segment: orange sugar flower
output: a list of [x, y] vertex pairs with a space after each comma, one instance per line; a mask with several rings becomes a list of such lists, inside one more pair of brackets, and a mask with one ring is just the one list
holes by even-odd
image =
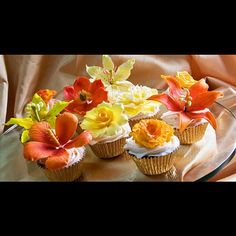
[[43, 89], [40, 90], [36, 93], [44, 100], [47, 105], [49, 102], [57, 93], [55, 90]]
[[147, 119], [145, 120], [141, 120], [139, 123], [135, 124], [132, 130], [131, 135], [135, 141], [137, 143], [142, 146], [144, 146], [148, 148], [154, 148], [158, 146], [162, 146], [167, 142], [169, 142], [174, 134], [173, 128], [169, 125], [162, 121], [154, 119]]
[[45, 165], [47, 169], [58, 169], [62, 168], [66, 166], [69, 160], [69, 154], [66, 149], [82, 147], [90, 142], [92, 137], [89, 131], [85, 131], [76, 137], [72, 140], [71, 139], [75, 133], [78, 124], [78, 120], [76, 116], [68, 112], [59, 115], [56, 120], [55, 132], [47, 122], [39, 122], [34, 124], [29, 131], [30, 141], [24, 144], [24, 151], [23, 149], [25, 159], [32, 161], [37, 161], [41, 159], [45, 159]]
[[193, 85], [188, 89], [187, 88], [181, 89], [181, 86], [178, 80], [174, 77], [170, 76], [166, 76], [165, 79], [169, 87], [169, 94], [164, 94], [166, 93], [151, 96], [148, 100], [154, 100], [162, 103], [166, 106], [168, 110], [172, 111], [179, 112], [179, 122], [180, 132], [183, 132], [190, 124], [193, 120], [202, 118], [207, 120], [212, 126], [212, 127], [216, 129], [217, 125], [216, 121], [213, 115], [210, 111], [206, 111], [205, 109], [212, 105], [217, 98], [223, 97], [223, 93], [215, 91], [208, 91], [208, 85], [204, 79], [202, 79]]
[[96, 106], [104, 101], [108, 101], [108, 92], [106, 91], [104, 86], [101, 80], [95, 80], [94, 82], [90, 82], [89, 78], [84, 77], [80, 77], [75, 80], [73, 86], [68, 86], [64, 88], [64, 96], [67, 102], [73, 100], [73, 102], [69, 104], [66, 108], [67, 111], [79, 114], [79, 115], [83, 116], [85, 115], [87, 111], [89, 111]]

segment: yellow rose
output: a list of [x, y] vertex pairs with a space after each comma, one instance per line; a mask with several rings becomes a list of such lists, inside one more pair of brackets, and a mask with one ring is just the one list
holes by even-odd
[[165, 143], [170, 141], [172, 136], [174, 135], [174, 131], [172, 127], [163, 121], [152, 119], [148, 119], [146, 120], [141, 120], [139, 123], [135, 124], [132, 130], [131, 135], [137, 144], [149, 148], [154, 148], [158, 146], [163, 146]]
[[108, 136], [116, 135], [117, 131], [121, 125], [125, 125], [128, 121], [128, 117], [124, 113], [124, 109], [122, 105], [120, 104], [112, 104], [104, 102], [103, 102], [96, 107], [89, 111], [88, 111], [84, 117], [83, 121], [81, 124], [82, 129], [87, 130], [91, 132], [94, 138]]
[[119, 93], [114, 91], [110, 93], [109, 94], [109, 99], [110, 101], [120, 103], [124, 105], [125, 113], [129, 116], [127, 117], [131, 118], [141, 113], [146, 114], [155, 112], [156, 108], [162, 105], [158, 102], [149, 100], [146, 100], [153, 95], [159, 94], [158, 93], [157, 89], [153, 89], [146, 86], [142, 86], [136, 85], [137, 86], [132, 86], [128, 92], [119, 92]]
[[[192, 78], [194, 77], [192, 77], [187, 71], [183, 71], [181, 72], [177, 72], [176, 75], [176, 79], [179, 81], [182, 88], [186, 88], [188, 89], [193, 85], [198, 82]], [[163, 75], [160, 77], [164, 78], [167, 76]]]
[[197, 81], [193, 79], [193, 78], [188, 72], [184, 71], [180, 72], [177, 72], [176, 78], [177, 78], [180, 83], [182, 88], [186, 88], [188, 89], [197, 82]]

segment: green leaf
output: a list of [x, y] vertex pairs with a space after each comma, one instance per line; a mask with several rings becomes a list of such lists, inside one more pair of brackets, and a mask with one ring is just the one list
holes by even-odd
[[41, 110], [44, 109], [46, 110], [47, 108], [46, 104], [42, 98], [36, 93], [35, 93], [32, 99], [32, 103], [36, 104], [40, 104]]
[[122, 81], [128, 79], [131, 73], [132, 68], [133, 70], [133, 66], [135, 63], [135, 59], [129, 59], [128, 61], [119, 66], [116, 73], [114, 77], [114, 82], [118, 81]]
[[43, 99], [36, 93], [33, 97], [31, 102], [27, 104], [25, 111], [26, 111], [26, 116], [31, 118], [36, 121], [41, 121], [44, 117], [44, 116], [47, 112], [47, 106]]
[[30, 140], [29, 131], [30, 130], [24, 130], [22, 133], [21, 138], [21, 142], [24, 143]]
[[56, 115], [55, 117], [50, 117], [52, 118], [47, 119], [47, 121], [53, 129], [54, 128], [55, 128], [56, 119]]
[[64, 110], [64, 108], [68, 106], [71, 102], [72, 102], [74, 101], [67, 102], [63, 101], [60, 101], [56, 102], [52, 108], [47, 114], [45, 118], [47, 120], [51, 119], [52, 118], [57, 116], [60, 112]]
[[106, 69], [110, 71], [110, 70], [114, 70], [114, 65], [111, 58], [107, 55], [103, 55], [102, 59], [103, 67]]
[[31, 118], [12, 118], [4, 125], [11, 125], [15, 124], [20, 126], [26, 129], [30, 129], [31, 127], [34, 123]]

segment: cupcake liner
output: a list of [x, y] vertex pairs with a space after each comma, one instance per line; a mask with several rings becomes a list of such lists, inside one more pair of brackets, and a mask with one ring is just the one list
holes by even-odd
[[81, 160], [68, 167], [60, 169], [53, 170], [49, 170], [47, 169], [38, 162], [37, 163], [38, 167], [42, 170], [49, 180], [53, 181], [57, 181], [70, 182], [78, 180], [81, 177], [82, 173], [83, 163], [86, 153], [84, 153], [84, 155]]
[[180, 133], [178, 129], [175, 129], [175, 135], [179, 138], [180, 142], [180, 144], [192, 144], [202, 139], [205, 133], [206, 129], [208, 125], [208, 123], [204, 123], [197, 126], [191, 127], [188, 128], [181, 133]]
[[151, 119], [159, 119], [160, 117], [159, 111], [158, 113], [155, 114], [155, 115], [148, 117], [136, 119], [134, 118], [129, 119], [129, 124], [131, 128], [132, 129], [134, 125], [142, 120]]
[[176, 150], [169, 154], [168, 155], [156, 157], [152, 156], [147, 156], [142, 158], [138, 158], [134, 155], [133, 154], [129, 154], [132, 158], [141, 172], [146, 175], [156, 175], [161, 174], [167, 172], [173, 167], [175, 159], [176, 159], [176, 154], [178, 150], [177, 148]]
[[105, 143], [98, 143], [94, 145], [90, 145], [91, 148], [94, 153], [97, 157], [106, 159], [107, 158], [112, 158], [117, 156], [123, 153], [124, 151], [124, 147], [126, 140], [126, 138], [122, 138], [113, 142]]

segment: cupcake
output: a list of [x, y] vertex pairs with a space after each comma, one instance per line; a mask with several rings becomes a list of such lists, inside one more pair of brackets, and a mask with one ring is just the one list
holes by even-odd
[[128, 123], [128, 118], [124, 111], [124, 107], [120, 104], [114, 104], [103, 102], [96, 107], [86, 113], [83, 120], [81, 124], [82, 129], [86, 130], [91, 132], [93, 138], [89, 143], [92, 150], [97, 157], [102, 158], [112, 158], [118, 156], [124, 152], [124, 147], [126, 139], [129, 135], [130, 131], [130, 127]]
[[216, 99], [221, 97], [224, 95], [220, 92], [214, 91], [208, 91], [208, 86], [204, 78], [198, 81], [188, 88], [182, 86], [178, 78], [170, 76], [163, 76], [169, 86], [169, 91], [166, 93], [155, 95], [150, 97], [149, 100], [153, 100], [158, 101], [164, 104], [169, 111], [165, 113], [160, 117], [169, 124], [172, 125], [175, 130], [175, 134], [179, 139], [181, 144], [191, 144], [196, 142], [200, 140], [204, 135], [208, 124], [210, 123], [215, 130], [217, 127], [217, 123], [213, 115], [208, 108], [213, 104]]
[[164, 122], [159, 120], [153, 119], [145, 119], [147, 120], [142, 120], [134, 125], [131, 133], [131, 137], [126, 140], [125, 148], [127, 152], [132, 158], [141, 172], [146, 175], [156, 175], [164, 173], [170, 170], [173, 166], [176, 157], [177, 151], [180, 145], [179, 139], [174, 135], [174, 131], [172, 127]]
[[145, 86], [135, 85], [137, 86], [132, 86], [129, 91], [121, 93], [121, 92], [117, 93], [113, 93], [113, 94], [109, 96], [109, 100], [111, 100], [114, 102], [120, 103], [124, 105], [125, 113], [128, 115], [131, 128], [142, 119], [159, 118], [160, 111], [160, 107], [161, 103], [155, 101], [149, 100], [147, 100], [150, 96], [158, 94], [158, 93], [157, 89], [153, 89], [146, 86]]
[[80, 177], [81, 173], [82, 165], [85, 155], [85, 149], [84, 145], [88, 144], [92, 137], [89, 132], [86, 131], [75, 137], [74, 137], [76, 129], [78, 124], [78, 120], [76, 116], [71, 113], [65, 112], [57, 116], [56, 121], [55, 129], [52, 128], [48, 122], [40, 122], [36, 123], [30, 128], [29, 133], [30, 140], [24, 144], [23, 154], [25, 159], [31, 161], [36, 161], [38, 166], [41, 168], [49, 180], [56, 181], [72, 181], [76, 180]]
[[79, 133], [83, 132], [83, 131], [80, 125], [82, 123], [84, 115], [89, 111], [104, 101], [108, 101], [108, 94], [101, 80], [97, 80], [93, 82], [91, 82], [89, 78], [83, 77], [78, 77], [75, 81], [73, 85], [74, 86], [66, 86], [64, 89], [64, 96], [66, 101], [70, 102], [68, 106], [64, 109], [67, 111], [72, 113], [76, 115], [79, 121], [77, 132]]

